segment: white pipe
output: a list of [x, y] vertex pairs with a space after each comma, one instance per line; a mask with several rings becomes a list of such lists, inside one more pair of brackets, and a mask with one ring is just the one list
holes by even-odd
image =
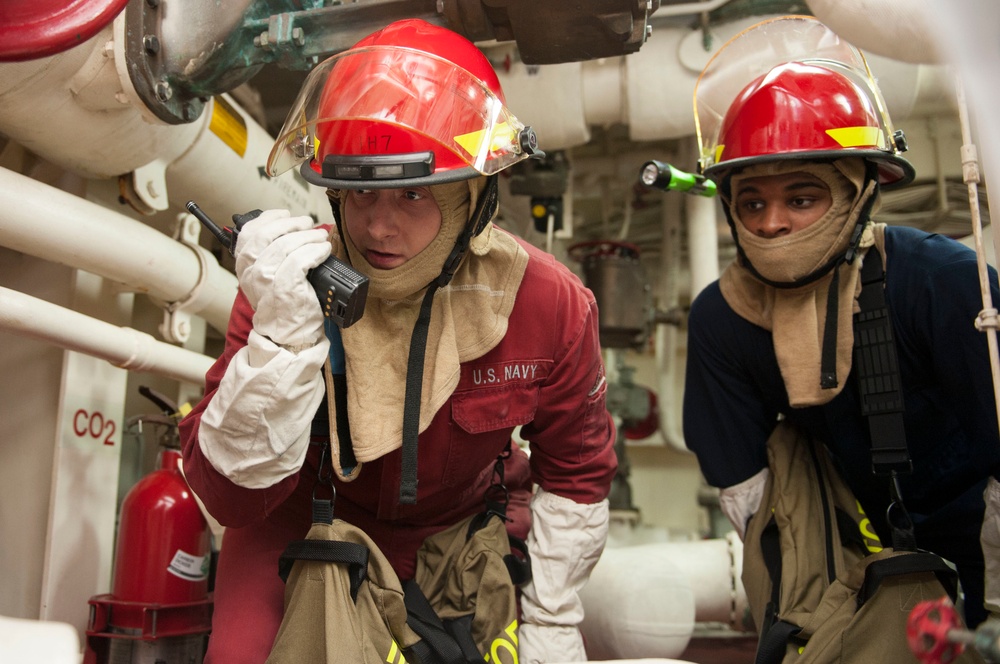
[[697, 623], [721, 623], [737, 631], [743, 631], [747, 602], [741, 579], [742, 569], [742, 544], [734, 532], [725, 538], [685, 542], [663, 542], [606, 548], [581, 593], [584, 609], [584, 619], [580, 627], [592, 657], [612, 660], [661, 656], [673, 657], [682, 654], [687, 646]]
[[[88, 41], [51, 57], [19, 62], [0, 64], [0, 132], [47, 160], [86, 177], [97, 178], [115, 177], [132, 171], [156, 157], [169, 161], [186, 149], [200, 129], [197, 125], [167, 125], [144, 117], [144, 107], [139, 103], [126, 73], [123, 82], [116, 64], [115, 42], [112, 38], [113, 27], [109, 25]], [[124, 23], [123, 11], [113, 23]]]
[[940, 61], [938, 45], [933, 38], [932, 17], [924, 0], [901, 2], [897, 0], [807, 0], [807, 4], [815, 17], [840, 36], [864, 51], [881, 55], [905, 62], [918, 64], [933, 63]]
[[4, 287], [0, 287], [0, 328], [22, 336], [48, 342], [66, 349], [82, 352], [106, 360], [116, 366], [127, 370], [148, 372], [199, 385], [204, 384], [205, 374], [215, 360], [209, 357], [156, 340], [150, 335], [133, 329], [116, 326]]
[[1000, 353], [997, 340], [998, 314], [993, 302], [982, 235], [982, 228], [979, 205], [978, 184], [980, 180], [976, 147], [972, 140], [971, 131], [963, 86], [960, 81], [957, 86], [963, 142], [962, 149], [963, 178], [967, 185], [972, 221], [972, 233], [974, 239], [983, 308], [976, 320], [976, 327], [987, 335], [988, 349], [992, 374], [995, 408], [1000, 422]]
[[695, 620], [699, 623], [720, 623], [738, 631], [744, 630], [744, 616], [748, 614], [748, 601], [742, 583], [743, 543], [733, 530], [724, 537], [705, 540], [658, 542], [649, 549], [656, 558], [666, 559], [679, 568], [692, 586], [695, 596]]
[[[677, 352], [684, 333], [677, 325], [660, 324], [655, 330], [654, 357], [659, 378], [660, 416], [660, 430], [663, 437], [675, 450], [691, 453], [686, 445], [681, 424], [685, 368], [682, 359], [684, 354]], [[700, 291], [719, 277], [718, 242], [716, 227], [716, 199], [697, 196], [684, 197], [687, 236], [690, 300], [694, 299]], [[679, 216], [671, 206], [664, 205], [662, 211], [661, 291], [663, 295], [666, 310], [675, 309], [679, 304], [681, 262]]]
[[[661, 436], [673, 449], [689, 453], [684, 440], [680, 415], [683, 389], [682, 385], [684, 370], [681, 358], [677, 352], [678, 343], [682, 333], [676, 325], [659, 324], [655, 329], [654, 354], [656, 374], [659, 378], [660, 428]], [[661, 264], [659, 291], [663, 310], [669, 311], [677, 307], [680, 301], [681, 243], [679, 204], [681, 199], [675, 196], [664, 199], [661, 209], [661, 220], [662, 226], [660, 260]]]
[[[225, 330], [237, 286], [236, 277], [220, 266], [215, 258], [204, 248], [177, 242], [154, 229], [131, 218], [28, 177], [0, 168], [0, 245], [48, 260], [88, 271], [120, 283], [168, 303], [184, 301], [194, 296], [185, 308], [192, 313], [197, 313], [218, 330]], [[200, 277], [203, 266], [209, 270], [204, 279]]]
[[690, 196], [685, 199], [686, 225], [688, 241], [690, 280], [690, 297], [692, 301], [704, 288], [719, 278], [720, 273], [717, 224], [718, 201], [715, 197]]
[[[625, 57], [533, 67], [518, 63], [497, 72], [510, 108], [516, 109], [518, 118], [536, 130], [542, 148], [548, 150], [568, 149], [586, 144], [591, 138], [590, 127], [626, 124], [632, 141], [651, 141], [694, 136], [693, 93], [697, 77], [716, 49], [740, 31], [767, 17], [755, 16], [711, 27], [710, 37], [714, 48], [704, 48], [702, 30], [670, 27], [654, 30], [640, 50]], [[941, 74], [943, 68], [936, 65], [918, 65], [899, 60], [876, 56], [870, 59], [891, 116], [897, 123], [915, 112], [940, 109], [944, 100], [953, 99], [949, 78]], [[668, 6], [660, 9], [654, 16], [672, 8]]]
[[188, 124], [168, 125], [151, 114], [131, 85], [124, 50], [124, 13], [91, 40], [50, 58], [14, 63], [0, 63], [0, 133], [47, 160], [83, 176], [98, 179], [126, 176], [134, 185], [141, 204], [152, 210], [166, 210], [171, 205], [180, 212], [190, 198], [220, 222], [228, 221], [231, 214], [255, 208], [286, 208], [294, 214], [312, 214], [323, 223], [333, 221], [323, 188], [309, 186], [294, 170], [277, 178], [264, 178], [262, 172], [274, 139], [227, 95], [207, 99], [201, 116]]

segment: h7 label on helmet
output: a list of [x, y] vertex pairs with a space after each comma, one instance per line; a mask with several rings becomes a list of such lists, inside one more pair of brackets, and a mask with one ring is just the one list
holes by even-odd
[[360, 152], [366, 152], [385, 153], [389, 151], [389, 146], [391, 138], [390, 134], [384, 134], [380, 135], [370, 135], [359, 137], [359, 142], [358, 147]]

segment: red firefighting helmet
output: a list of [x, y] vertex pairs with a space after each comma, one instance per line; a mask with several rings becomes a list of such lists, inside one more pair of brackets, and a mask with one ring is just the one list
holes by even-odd
[[[755, 163], [785, 159], [829, 160], [856, 155], [876, 164], [882, 188], [906, 184], [914, 178], [914, 169], [899, 153], [906, 148], [901, 132], [894, 133], [882, 99], [861, 52], [840, 39], [814, 18], [796, 16], [766, 21], [745, 30], [720, 49], [703, 71], [695, 90], [696, 123], [701, 150], [700, 167], [704, 174], [717, 180], [734, 169]], [[739, 75], [743, 75], [741, 88], [734, 87]], [[754, 78], [746, 85], [748, 72]], [[761, 66], [764, 72], [753, 75]]]
[[309, 74], [269, 156], [267, 171], [272, 177], [300, 163], [303, 176], [313, 184], [331, 188], [389, 188], [435, 184], [494, 174], [538, 152], [534, 132], [520, 123], [506, 107], [499, 81], [487, 58], [472, 42], [453, 32], [418, 19], [400, 20], [362, 39], [351, 48], [324, 61]]

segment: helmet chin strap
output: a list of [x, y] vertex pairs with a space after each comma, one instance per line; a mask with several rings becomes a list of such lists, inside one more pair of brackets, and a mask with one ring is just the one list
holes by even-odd
[[[847, 246], [844, 251], [809, 274], [790, 282], [775, 282], [761, 275], [746, 255], [740, 243], [733, 218], [728, 204], [722, 205], [734, 240], [741, 263], [756, 279], [769, 286], [780, 289], [788, 289], [797, 288], [815, 282], [833, 270], [833, 275], [828, 291], [821, 355], [820, 386], [824, 389], [832, 389], [839, 385], [836, 368], [838, 336], [839, 290], [839, 267], [843, 264], [852, 264], [857, 256], [857, 251], [865, 227], [869, 222], [872, 209], [878, 197], [878, 166], [870, 160], [865, 163], [865, 177], [861, 187], [862, 192], [868, 188], [869, 183], [874, 181], [875, 189], [865, 202], [858, 216]], [[723, 179], [720, 189], [726, 201], [731, 196], [731, 174], [727, 174]]]
[[419, 314], [412, 333], [408, 358], [403, 411], [400, 498], [400, 504], [415, 504], [417, 496], [417, 460], [420, 408], [424, 359], [433, 297], [437, 289], [450, 283], [468, 250], [472, 238], [482, 232], [498, 210], [498, 184], [496, 175], [491, 175], [475, 209], [445, 262], [441, 273], [428, 287], [422, 302]]
[[[474, 211], [456, 241], [439, 274], [427, 287], [411, 337], [405, 385], [402, 432], [400, 504], [415, 504], [417, 495], [417, 460], [420, 408], [424, 362], [432, 304], [435, 292], [450, 283], [469, 249], [472, 238], [483, 232], [498, 210], [498, 180], [496, 175], [490, 175]], [[345, 245], [339, 207], [336, 201], [331, 200], [335, 222], [342, 241]]]

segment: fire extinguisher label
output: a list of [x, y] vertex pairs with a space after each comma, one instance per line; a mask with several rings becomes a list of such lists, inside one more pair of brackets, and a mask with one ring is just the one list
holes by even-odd
[[198, 556], [192, 555], [177, 549], [168, 567], [168, 571], [172, 574], [183, 579], [196, 582], [206, 579], [208, 575], [209, 564], [209, 560], [208, 556]]

